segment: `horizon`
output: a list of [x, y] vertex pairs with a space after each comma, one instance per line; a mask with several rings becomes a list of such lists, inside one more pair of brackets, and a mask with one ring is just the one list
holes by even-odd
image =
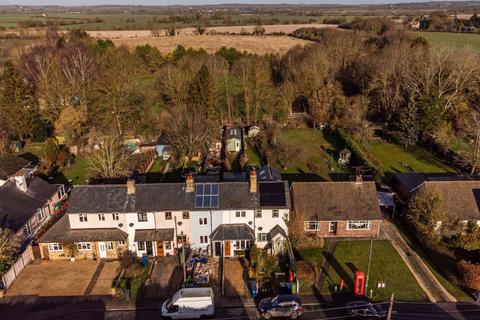
[[5, 0], [0, 6], [33, 6], [37, 7], [44, 6], [54, 6], [65, 7], [74, 6], [78, 7], [99, 6], [173, 6], [191, 6], [214, 5], [267, 5], [340, 5], [384, 5], [397, 4], [424, 3], [467, 2], [479, 2], [477, 1], [465, 1], [461, 0], [441, 1], [409, 0], [393, 0], [389, 1], [381, 0], [304, 0], [300, 1], [270, 0], [263, 0], [260, 2], [252, 0], [192, 0], [182, 1], [162, 0], [118, 0], [117, 3], [112, 3], [112, 0], [45, 0], [40, 3], [34, 0], [19, 1], [17, 0]]

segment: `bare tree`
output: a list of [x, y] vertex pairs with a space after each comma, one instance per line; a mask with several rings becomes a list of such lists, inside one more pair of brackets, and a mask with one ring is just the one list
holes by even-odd
[[186, 105], [175, 107], [170, 113], [170, 118], [168, 122], [168, 130], [166, 134], [169, 141], [179, 156], [186, 156], [190, 157], [195, 151], [206, 151], [214, 133], [213, 126], [202, 114], [198, 113], [195, 107], [190, 107]]
[[100, 177], [108, 179], [126, 177], [129, 156], [128, 152], [118, 139], [116, 139], [108, 135], [103, 141], [99, 150], [91, 157], [89, 162], [91, 171]]

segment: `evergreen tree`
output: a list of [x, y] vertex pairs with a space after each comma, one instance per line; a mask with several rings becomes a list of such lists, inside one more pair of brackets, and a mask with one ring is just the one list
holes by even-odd
[[6, 62], [4, 66], [4, 71], [0, 78], [0, 117], [7, 130], [14, 138], [22, 140], [33, 135], [33, 131], [37, 128], [39, 123], [38, 108], [34, 96], [17, 71], [11, 62]]
[[189, 100], [192, 105], [199, 106], [204, 113], [208, 116], [211, 116], [214, 110], [216, 97], [215, 90], [215, 84], [213, 79], [206, 65], [204, 63], [199, 70], [190, 84], [188, 92], [189, 94]]
[[419, 132], [418, 119], [418, 114], [417, 107], [414, 101], [410, 101], [407, 106], [405, 110], [400, 114], [399, 128], [401, 133], [400, 138], [402, 144], [406, 146], [411, 146], [415, 145], [418, 141]]

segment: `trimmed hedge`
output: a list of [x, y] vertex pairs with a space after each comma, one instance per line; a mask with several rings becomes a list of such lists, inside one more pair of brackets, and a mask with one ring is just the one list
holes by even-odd
[[376, 161], [372, 161], [371, 159], [364, 150], [360, 144], [356, 142], [353, 138], [345, 129], [341, 128], [337, 128], [338, 136], [342, 139], [344, 143], [349, 149], [352, 153], [357, 161], [362, 163], [368, 170], [372, 171], [372, 173], [377, 180], [381, 179], [385, 170], [380, 163]]

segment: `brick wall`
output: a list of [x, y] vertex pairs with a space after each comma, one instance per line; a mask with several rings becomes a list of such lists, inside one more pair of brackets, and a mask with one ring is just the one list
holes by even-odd
[[348, 238], [378, 236], [379, 230], [380, 230], [381, 220], [375, 220], [371, 222], [371, 226], [370, 230], [347, 230], [347, 226], [348, 222], [346, 221], [337, 221], [337, 231], [334, 233], [329, 232], [329, 221], [320, 221], [320, 230], [316, 231], [317, 232], [311, 231], [304, 231], [313, 234], [319, 237], [325, 238], [332, 237], [343, 237]]
[[[40, 246], [42, 257], [43, 259], [58, 260], [68, 260], [71, 258], [66, 255], [64, 251], [53, 251], [49, 250], [47, 243], [41, 243]], [[94, 257], [99, 258], [99, 250], [97, 242], [90, 242], [91, 250], [85, 251], [81, 251], [79, 250], [76, 256], [76, 259], [85, 259], [92, 260]], [[113, 250], [107, 250], [107, 259], [115, 260], [120, 258], [122, 253], [127, 249], [126, 245], [121, 246], [118, 242], [113, 242]]]

